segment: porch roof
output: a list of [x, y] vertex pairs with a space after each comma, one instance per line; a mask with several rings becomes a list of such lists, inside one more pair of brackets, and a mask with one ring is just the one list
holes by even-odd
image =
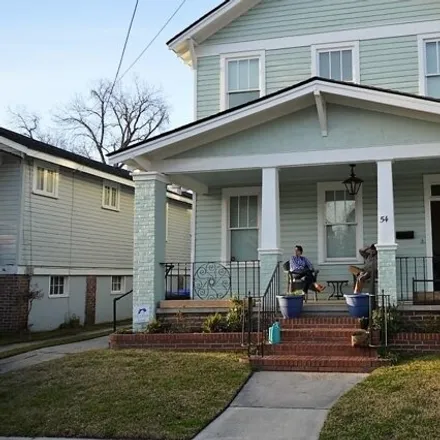
[[433, 98], [369, 86], [314, 77], [307, 80], [265, 96], [248, 103], [193, 122], [117, 151], [109, 155], [109, 161], [113, 163], [124, 162], [136, 168], [148, 171], [154, 170], [149, 160], [162, 160], [183, 152], [220, 139], [294, 112], [313, 106], [317, 107], [317, 120], [323, 136], [327, 136], [327, 116], [326, 105], [329, 103], [364, 109], [440, 123], [440, 100]]

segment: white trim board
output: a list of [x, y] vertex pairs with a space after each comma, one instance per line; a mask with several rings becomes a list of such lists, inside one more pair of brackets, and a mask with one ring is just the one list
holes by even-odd
[[132, 269], [97, 268], [76, 268], [50, 267], [36, 266], [30, 269], [26, 266], [14, 266], [14, 272], [10, 271], [5, 273], [23, 275], [28, 274], [32, 276], [49, 275], [78, 276], [109, 276], [113, 275], [130, 276], [134, 275]]
[[440, 20], [431, 20], [429, 21], [411, 22], [407, 23], [364, 28], [333, 32], [278, 38], [249, 41], [237, 43], [229, 43], [210, 45], [203, 45], [197, 46], [195, 50], [198, 57], [213, 56], [231, 52], [237, 52], [255, 50], [271, 50], [309, 46], [320, 44], [330, 43], [334, 44], [352, 41], [373, 40], [387, 38], [438, 32], [440, 28]]
[[426, 66], [426, 42], [432, 41], [436, 41], [440, 40], [440, 33], [437, 28], [437, 33], [426, 34], [422, 34], [418, 35], [418, 54], [419, 76], [419, 95], [427, 95]]
[[380, 147], [373, 147], [357, 148], [355, 144], [350, 148], [343, 149], [300, 152], [246, 155], [242, 156], [226, 156], [211, 158], [171, 159], [155, 163], [155, 168], [163, 172], [171, 174], [176, 173], [193, 173], [209, 171], [224, 171], [256, 169], [274, 167], [280, 168], [327, 165], [334, 164], [369, 163], [381, 160], [399, 160], [440, 158], [440, 143], [430, 143], [428, 144], [400, 145], [392, 145]]

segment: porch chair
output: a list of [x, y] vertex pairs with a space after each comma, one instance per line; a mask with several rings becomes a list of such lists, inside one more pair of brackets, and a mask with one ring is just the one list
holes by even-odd
[[[287, 292], [292, 292], [296, 290], [303, 290], [304, 286], [304, 278], [299, 279], [295, 279], [292, 272], [290, 270], [290, 261], [286, 261], [283, 265], [283, 269], [287, 276]], [[313, 284], [309, 290], [312, 290], [314, 293], [314, 297], [315, 303], [317, 300], [317, 291]], [[316, 280], [319, 273], [319, 270], [313, 270], [313, 274]], [[305, 296], [305, 302], [309, 301], [308, 300], [308, 292]]]

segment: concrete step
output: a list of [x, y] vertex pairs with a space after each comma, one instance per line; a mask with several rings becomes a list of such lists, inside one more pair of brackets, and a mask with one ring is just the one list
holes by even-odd
[[294, 328], [290, 329], [282, 328], [281, 335], [281, 341], [284, 342], [290, 341], [303, 342], [339, 342], [349, 344], [351, 343], [351, 337], [356, 328]]
[[366, 347], [352, 347], [350, 343], [320, 342], [322, 343], [302, 342], [286, 342], [274, 345], [267, 345], [265, 349], [265, 355], [289, 355], [322, 356], [343, 356], [356, 357], [360, 356], [365, 357], [376, 357], [377, 353], [376, 350]]
[[388, 360], [362, 356], [355, 357], [351, 356], [303, 356], [291, 355], [287, 356], [279, 355], [269, 355], [271, 356], [260, 357], [254, 356], [250, 358], [250, 362], [253, 368], [258, 370], [275, 371], [299, 371], [322, 372], [343, 372], [366, 373], [370, 372], [379, 367], [391, 364]]
[[323, 316], [312, 315], [291, 319], [281, 319], [280, 322], [281, 327], [285, 329], [302, 328], [347, 328], [356, 329], [360, 328], [360, 323], [358, 319], [350, 317], [340, 316]]

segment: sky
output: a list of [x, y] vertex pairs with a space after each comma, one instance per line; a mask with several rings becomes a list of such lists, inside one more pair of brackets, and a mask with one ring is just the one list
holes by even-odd
[[[0, 0], [1, 13], [0, 18], [0, 126], [10, 127], [10, 118], [6, 109], [24, 107], [30, 111], [40, 113], [46, 126], [51, 124], [51, 112], [69, 101], [78, 93], [86, 93], [97, 79], [104, 78], [113, 79], [136, 0]], [[187, 0], [182, 8], [124, 80], [130, 81], [134, 75], [154, 86], [161, 88], [171, 108], [169, 129], [193, 121], [193, 72], [166, 45], [166, 41], [211, 9], [219, 4], [222, 0]], [[140, 0], [121, 72], [125, 70], [146, 46], [179, 5], [182, 0]]]

